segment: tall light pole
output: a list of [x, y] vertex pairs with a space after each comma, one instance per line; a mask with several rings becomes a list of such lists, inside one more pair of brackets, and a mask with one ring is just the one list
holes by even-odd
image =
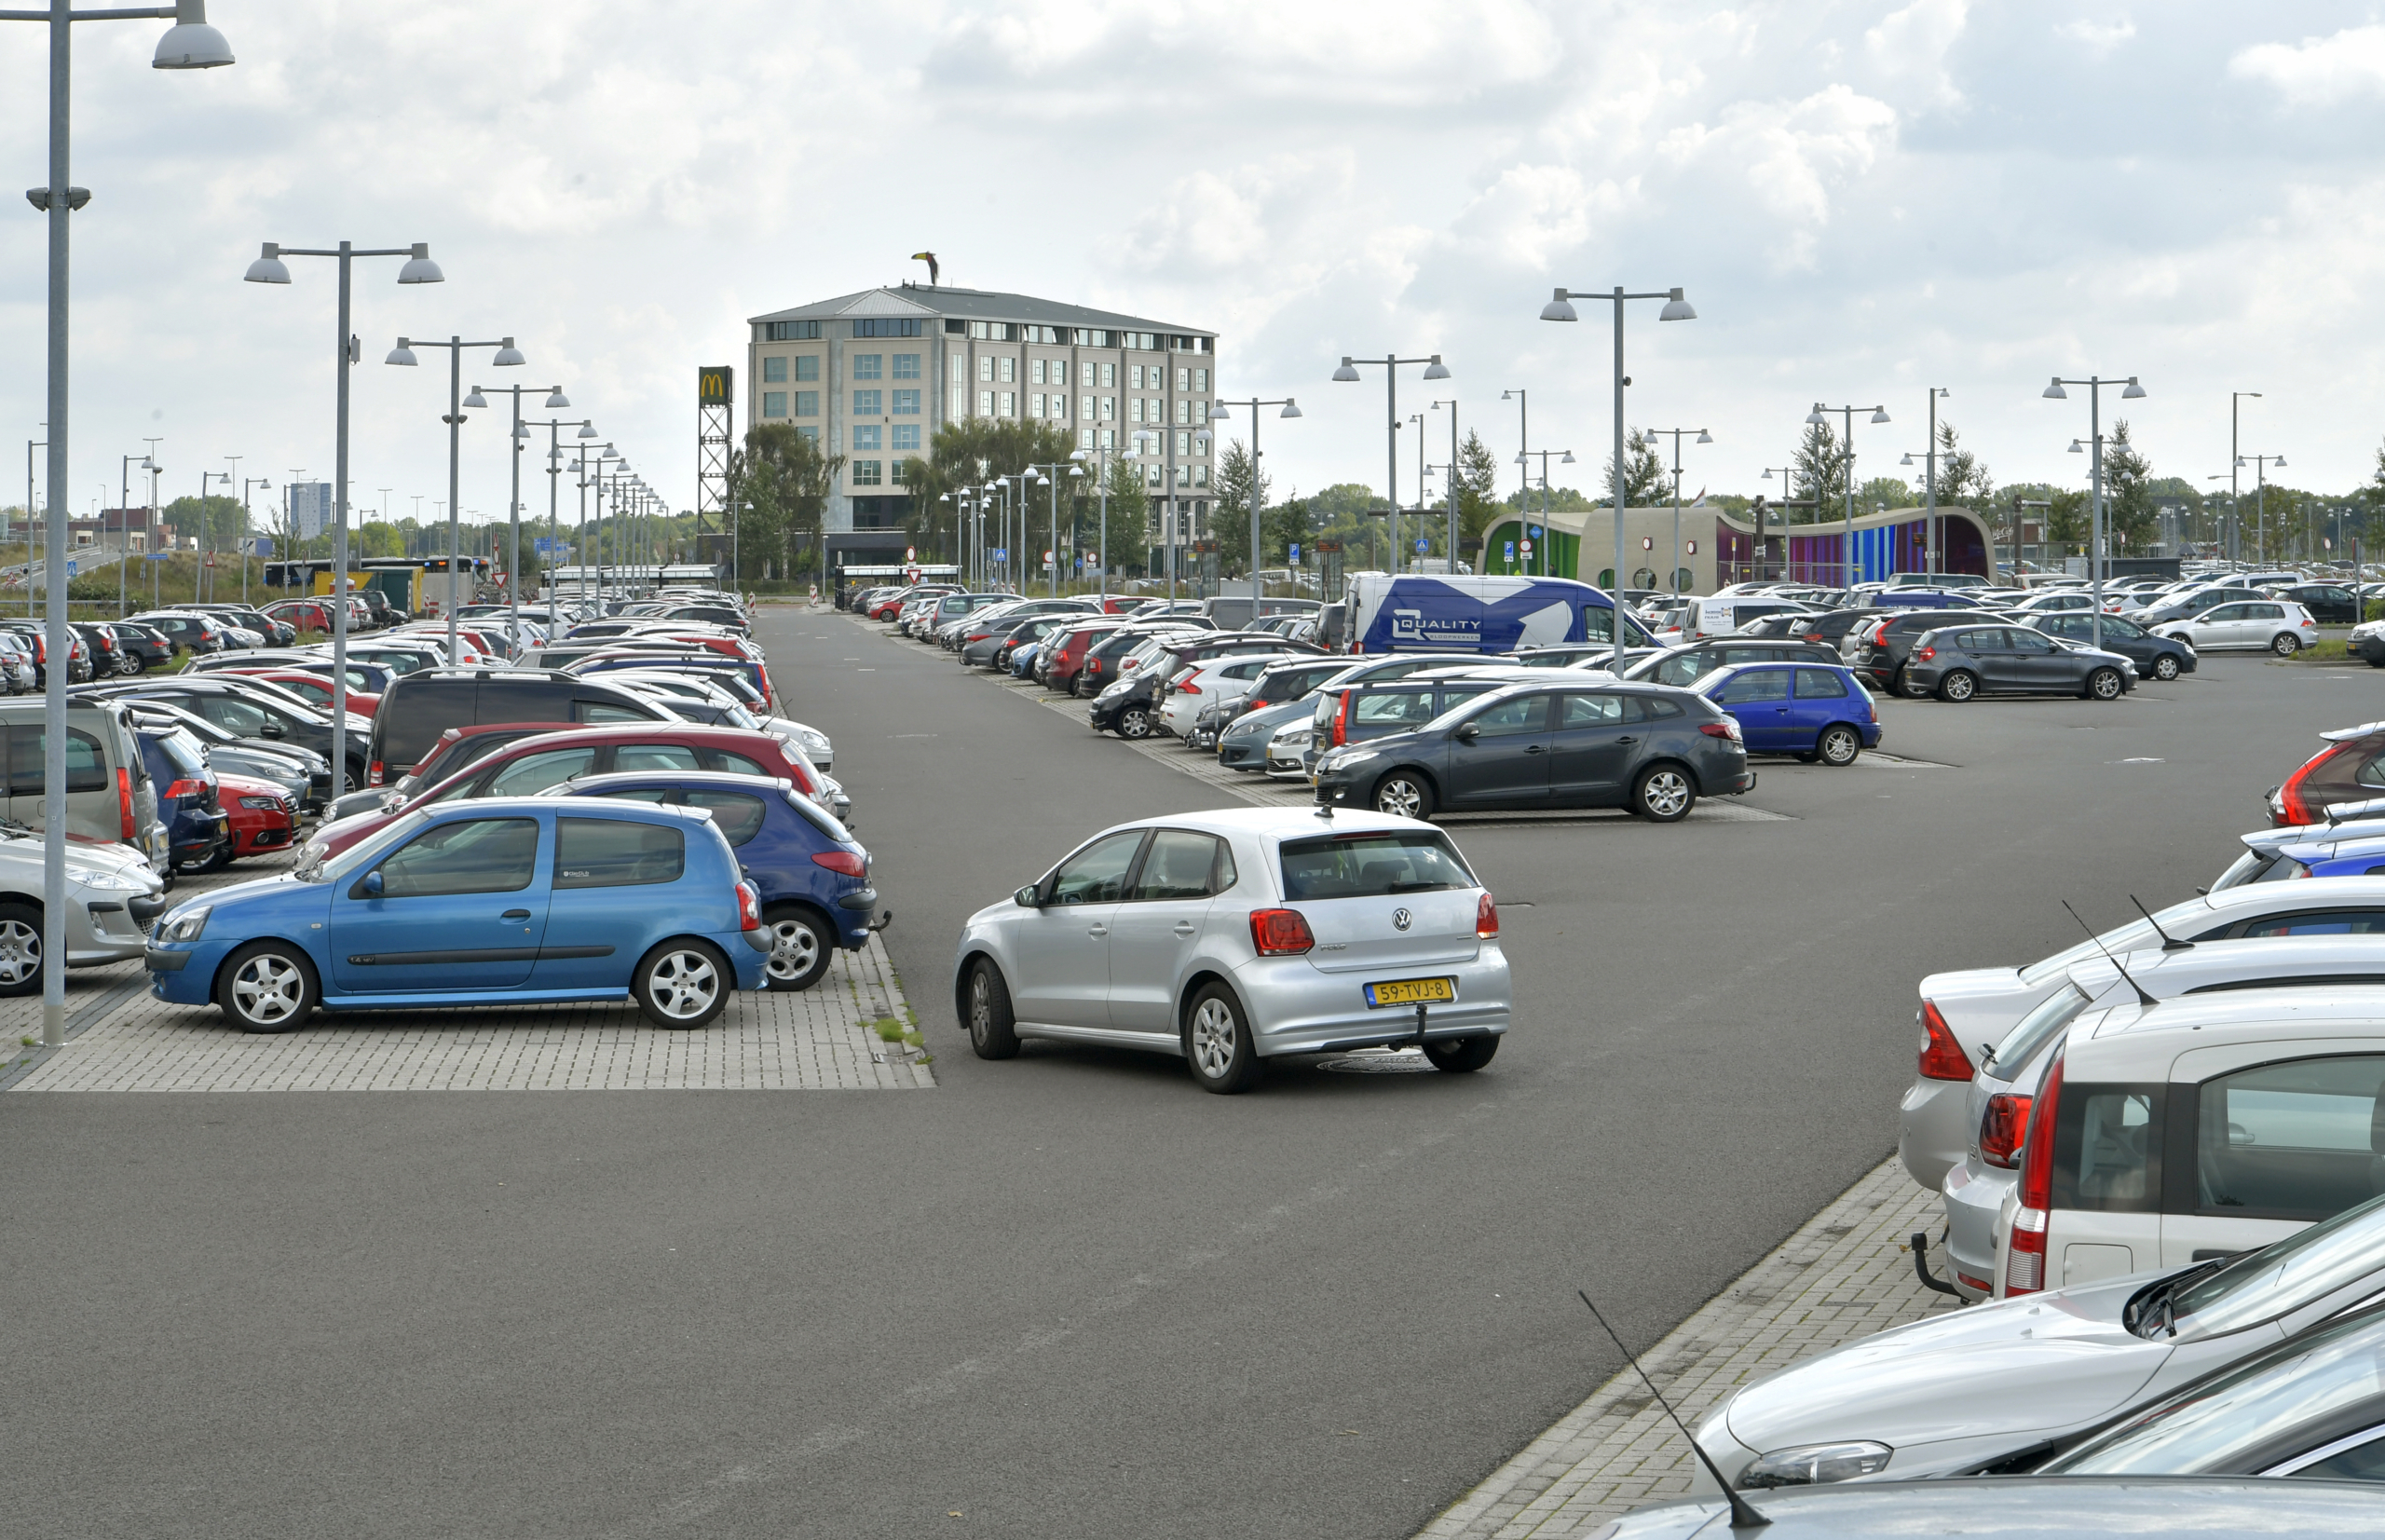
[[[1502, 391], [1501, 401], [1512, 398], [1518, 401], [1520, 416], [1520, 450], [1517, 464], [1523, 466], [1530, 452], [1528, 439], [1528, 395], [1525, 388], [1511, 388]], [[1531, 488], [1528, 470], [1521, 473], [1523, 484], [1520, 489], [1519, 512], [1525, 524], [1530, 523], [1527, 504]], [[1530, 552], [1526, 552], [1525, 570], [1530, 571]], [[1483, 554], [1487, 566], [1488, 555], [1487, 547]]]
[[348, 506], [351, 370], [361, 355], [352, 328], [351, 279], [353, 260], [359, 256], [405, 257], [396, 280], [402, 286], [443, 282], [443, 274], [429, 256], [427, 242], [402, 248], [360, 250], [345, 239], [332, 249], [288, 249], [268, 241], [244, 276], [245, 281], [287, 286], [292, 279], [283, 257], [289, 255], [333, 258], [337, 262], [335, 436], [335, 470], [334, 485], [333, 615], [334, 666], [330, 714], [333, 730], [331, 775], [333, 801], [345, 793], [346, 760], [348, 600]]
[[2232, 391], [2230, 412], [2231, 435], [2230, 457], [2231, 461], [2229, 537], [2226, 543], [2228, 559], [2234, 563], [2241, 563], [2241, 496], [2234, 470], [2242, 466], [2239, 437], [2240, 402], [2243, 398], [2262, 399], [2262, 393], [2255, 391]]
[[[590, 556], [598, 553], [592, 544], [589, 532], [587, 499], [592, 487], [598, 493], [599, 532], [597, 538], [601, 540], [602, 480], [604, 461], [619, 457], [610, 443], [600, 447], [583, 444], [570, 468], [578, 474], [577, 485], [579, 495], [577, 566], [583, 608], [589, 604]], [[601, 586], [596, 597], [595, 615], [600, 619], [604, 613]]]
[[1644, 430], [1650, 438], [1670, 434], [1674, 439], [1672, 476], [1674, 496], [1672, 569], [1667, 574], [1665, 586], [1672, 593], [1683, 592], [1680, 580], [1682, 546], [1681, 525], [1681, 486], [1683, 470], [1681, 457], [1683, 435], [1696, 432], [1695, 443], [1702, 445], [1713, 443], [1710, 430], [1702, 429], [1694, 430], [1683, 429], [1660, 429]]
[[552, 605], [560, 596], [560, 588], [553, 579], [553, 559], [559, 547], [557, 530], [560, 473], [565, 470], [560, 443], [560, 429], [565, 427], [579, 427], [579, 439], [593, 438], [593, 419], [580, 419], [574, 422], [542, 418], [529, 423], [530, 427], [546, 426], [552, 431], [547, 470], [550, 478], [550, 509], [547, 542], [547, 590], [551, 620]]
[[[1659, 321], [1696, 320], [1696, 313], [1679, 286], [1664, 292], [1628, 293], [1620, 285], [1613, 287], [1610, 297], [1613, 305], [1613, 436], [1615, 574], [1617, 589], [1624, 575], [1625, 528], [1628, 480], [1625, 459], [1625, 392], [1631, 381], [1625, 372], [1625, 302], [1635, 299], [1665, 299]], [[1612, 672], [1620, 676], [1624, 666], [1625, 636], [1620, 600], [1611, 592]], [[1560, 287], [1540, 314], [1543, 320], [1572, 322], [1578, 319], [1566, 288]]]
[[[510, 641], [518, 652], [520, 645], [520, 606], [521, 566], [519, 560], [521, 455], [530, 429], [522, 415], [521, 397], [524, 390], [542, 388], [516, 386], [486, 388], [493, 392], [510, 394], [512, 422], [509, 436], [511, 478], [508, 582]], [[564, 410], [570, 404], [560, 386], [550, 387], [543, 410]], [[476, 386], [466, 404], [485, 404], [483, 388]]]
[[[1540, 460], [1539, 486], [1542, 493], [1542, 506], [1538, 536], [1533, 535], [1528, 504], [1519, 510], [1528, 549], [1522, 553], [1528, 576], [1533, 555], [1541, 558], [1540, 576], [1550, 576], [1546, 549], [1550, 539], [1548, 525], [1551, 504], [1547, 466], [1551, 456], [1558, 457], [1558, 464], [1576, 464], [1574, 454], [1569, 450], [1542, 449], [1520, 452], [1518, 457], [1519, 465], [1527, 465], [1535, 455]], [[1524, 491], [1528, 497], [1532, 482], [1527, 469]]]
[[1257, 398], [1215, 401], [1207, 417], [1212, 421], [1227, 421], [1232, 419], [1232, 408], [1241, 406], [1250, 411], [1252, 420], [1250, 523], [1250, 568], [1252, 605], [1250, 620], [1254, 625], [1260, 617], [1262, 588], [1260, 577], [1261, 516], [1263, 506], [1263, 468], [1259, 439], [1260, 407], [1280, 405], [1279, 418], [1295, 419], [1303, 416], [1293, 397], [1277, 400], [1263, 400]]
[[[1942, 541], [1937, 512], [1935, 476], [1938, 455], [1937, 404], [1940, 400], [1951, 398], [1950, 388], [1929, 388], [1928, 394], [1928, 448], [1925, 463], [1925, 526], [1924, 557], [1925, 572], [1935, 574], [1942, 570], [1943, 559]], [[1994, 558], [1990, 552], [1991, 568]]]
[[[460, 553], [458, 490], [459, 430], [464, 421], [460, 373], [461, 354], [468, 348], [489, 348], [497, 349], [490, 362], [497, 367], [523, 366], [526, 361], [511, 337], [484, 342], [468, 342], [455, 334], [446, 342], [426, 341], [421, 346], [449, 349], [451, 360], [450, 407], [442, 420], [449, 427], [447, 523], [448, 530], [446, 625], [449, 666], [459, 665], [457, 570]], [[384, 361], [387, 365], [412, 367], [418, 365], [411, 339], [402, 335]], [[341, 498], [340, 555], [345, 558], [345, 469], [343, 460]], [[427, 247], [417, 246], [417, 260], [428, 264]], [[343, 626], [344, 604], [335, 609], [335, 617]], [[344, 559], [339, 569], [345, 579]]]
[[1845, 521], [1843, 541], [1843, 588], [1851, 589], [1856, 581], [1852, 523], [1854, 516], [1855, 483], [1853, 473], [1856, 457], [1852, 443], [1852, 413], [1857, 410], [1869, 410], [1872, 415], [1868, 420], [1874, 424], [1888, 424], [1891, 419], [1882, 404], [1869, 409], [1850, 405], [1832, 409], [1818, 401], [1805, 421], [1809, 425], [1827, 425], [1827, 414], [1834, 412], [1842, 414], [1845, 420], [1841, 455], [1845, 477]]
[[[1105, 611], [1107, 606], [1107, 502], [1110, 468], [1113, 455], [1122, 459], [1132, 458], [1131, 453], [1117, 452], [1113, 443], [1097, 442], [1110, 436], [1112, 430], [1096, 429], [1097, 446], [1090, 450], [1081, 448], [1071, 453], [1070, 458], [1080, 463], [1093, 463], [1098, 467], [1096, 472], [1099, 509], [1099, 517], [1097, 596]], [[1089, 461], [1089, 455], [1098, 458]]]
[[1337, 382], [1358, 382], [1358, 367], [1385, 367], [1387, 418], [1387, 506], [1393, 549], [1391, 569], [1395, 576], [1398, 570], [1400, 523], [1397, 486], [1397, 435], [1402, 420], [1397, 404], [1397, 371], [1401, 365], [1424, 364], [1422, 379], [1433, 382], [1452, 377], [1438, 353], [1421, 358], [1401, 359], [1394, 353], [1380, 361], [1344, 356], [1331, 378]]
[[2237, 468], [2242, 467], [2248, 459], [2254, 462], [2256, 471], [2256, 562], [2265, 564], [2269, 561], [2266, 552], [2266, 520], [2265, 510], [2266, 470], [2270, 464], [2283, 469], [2287, 462], [2283, 455], [2256, 455], [2239, 457], [2235, 462]]
[[[1147, 456], [1140, 446], [1155, 440], [1161, 442], [1162, 447], [1158, 452], [1168, 491], [1163, 516], [1167, 520], [1167, 558], [1170, 603], [1174, 603], [1179, 564], [1176, 537], [1178, 514], [1174, 491], [1173, 442], [1168, 429], [1136, 429], [1130, 439], [1139, 446], [1131, 457], [1139, 460]], [[1209, 430], [1204, 428], [1192, 431], [1191, 441], [1196, 453], [1206, 454], [1213, 438]]]
[[199, 521], [200, 539], [198, 564], [195, 567], [194, 581], [194, 604], [206, 596], [200, 593], [201, 584], [205, 581], [212, 553], [209, 544], [208, 486], [211, 482], [220, 480], [228, 484], [234, 479], [231, 472], [215, 472], [203, 470], [198, 513]]
[[[119, 620], [129, 613], [126, 567], [129, 562], [129, 517], [130, 510], [129, 496], [129, 469], [135, 457], [129, 454], [120, 456], [120, 497], [118, 539], [119, 552]], [[140, 457], [144, 469], [148, 468], [154, 457], [154, 443], [151, 451]]]
[[251, 532], [252, 525], [250, 498], [252, 488], [257, 485], [272, 486], [270, 478], [243, 478], [241, 497], [243, 508], [241, 553], [242, 561], [242, 602], [245, 606], [249, 601], [249, 566]]
[[[2102, 470], [2103, 438], [2100, 431], [2100, 391], [2107, 386], [2123, 386], [2122, 399], [2143, 399], [2146, 394], [2135, 375], [2123, 379], [2096, 376], [2066, 380], [2056, 375], [2040, 398], [2066, 401], [2065, 384], [2082, 384], [2090, 388], [2091, 404], [2092, 470], [2093, 494], [2090, 560], [2092, 606], [2091, 627], [2091, 644], [2100, 650], [2102, 643], [2105, 516]], [[2076, 451], [2080, 447], [2075, 440], [2071, 450]]]

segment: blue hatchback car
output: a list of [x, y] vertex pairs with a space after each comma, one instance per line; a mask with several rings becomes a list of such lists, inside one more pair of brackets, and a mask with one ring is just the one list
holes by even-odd
[[861, 949], [873, 931], [891, 923], [891, 911], [873, 919], [879, 896], [870, 879], [870, 854], [843, 827], [786, 781], [725, 772], [617, 772], [564, 783], [546, 794], [552, 797], [624, 798], [659, 805], [705, 808], [735, 853], [745, 880], [757, 891], [764, 927], [770, 935], [766, 988], [788, 990], [807, 989], [826, 973], [834, 948]]
[[227, 887], [176, 907], [159, 920], [144, 957], [156, 998], [183, 1005], [216, 1003], [238, 1029], [275, 1033], [301, 1027], [315, 1009], [390, 1009], [632, 999], [655, 1025], [687, 1029], [711, 1022], [733, 989], [760, 988], [769, 943], [755, 888], [741, 879], [734, 854], [710, 815], [697, 809], [608, 801], [566, 806], [549, 798], [499, 798], [429, 805], [402, 816], [348, 850], [271, 879]]
[[218, 779], [198, 742], [175, 720], [137, 713], [132, 721], [146, 771], [156, 784], [160, 819], [167, 830], [174, 872], [186, 874], [211, 872], [229, 863], [234, 852], [228, 819], [220, 800]]
[[1739, 722], [1750, 754], [1789, 754], [1805, 762], [1842, 767], [1854, 763], [1862, 750], [1877, 747], [1883, 734], [1870, 693], [1846, 667], [1806, 662], [1758, 662], [1727, 666], [1709, 673], [1690, 686]]

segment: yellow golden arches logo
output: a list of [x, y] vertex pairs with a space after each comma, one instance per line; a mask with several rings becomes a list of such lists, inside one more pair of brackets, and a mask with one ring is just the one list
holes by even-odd
[[733, 402], [733, 369], [729, 366], [699, 366], [699, 405], [728, 405]]

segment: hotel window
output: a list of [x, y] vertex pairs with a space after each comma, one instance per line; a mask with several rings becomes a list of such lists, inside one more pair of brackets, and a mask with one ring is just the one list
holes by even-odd
[[764, 341], [813, 340], [821, 337], [821, 321], [815, 320], [774, 321], [764, 323]]
[[1115, 449], [1117, 439], [1116, 430], [1106, 429], [1100, 431], [1100, 447]]
[[1191, 453], [1190, 433], [1179, 430], [1176, 435], [1176, 452], [1179, 457], [1189, 457]]
[[920, 450], [921, 429], [919, 424], [898, 424], [893, 426], [890, 447], [894, 450]]
[[819, 442], [820, 436], [820, 429], [815, 426], [799, 426], [795, 429], [800, 436], [816, 445]]
[[763, 393], [762, 414], [765, 417], [779, 418], [785, 417], [786, 393], [783, 391], [767, 391]]
[[1100, 399], [1099, 416], [1102, 420], [1115, 420], [1117, 416], [1117, 398], [1113, 396], [1105, 396]]
[[873, 388], [852, 391], [852, 411], [855, 416], [883, 416], [883, 390]]
[[1016, 395], [1011, 392], [1001, 392], [1000, 397], [1000, 416], [1007, 418], [1016, 416]]
[[1176, 480], [1175, 484], [1179, 487], [1188, 487], [1191, 484], [1191, 466], [1179, 465], [1176, 469]]
[[1095, 430], [1090, 429], [1080, 429], [1078, 434], [1079, 449], [1090, 450], [1096, 447], [1095, 439]]
[[1015, 370], [1017, 360], [1009, 356], [1002, 356], [998, 361], [999, 383], [1013, 383], [1015, 379]]
[[859, 320], [853, 322], [853, 336], [858, 337], [917, 337], [922, 335], [922, 322], [917, 318], [878, 318]]
[[1130, 366], [1130, 387], [1138, 389], [1142, 388], [1144, 385], [1144, 367], [1139, 364]]
[[1045, 360], [1036, 359], [1029, 361], [1030, 382], [1039, 384], [1045, 383]]
[[1101, 378], [1098, 383], [1105, 387], [1115, 387], [1117, 383], [1117, 365], [1113, 363], [1103, 363], [1098, 366], [1101, 374]]
[[881, 480], [882, 462], [874, 459], [851, 461], [852, 484], [855, 485], [879, 485]]
[[967, 389], [962, 386], [955, 383], [950, 388], [950, 403], [948, 416], [953, 419], [958, 419], [967, 416]]
[[893, 484], [906, 484], [909, 480], [908, 471], [915, 462], [906, 459], [894, 459], [891, 466], [891, 480]]
[[1193, 485], [1206, 488], [1209, 484], [1209, 468], [1206, 463], [1193, 466]]
[[795, 356], [794, 379], [799, 383], [819, 381], [821, 356], [814, 354]]
[[1191, 385], [1191, 372], [1189, 367], [1180, 367], [1176, 370], [1177, 377], [1177, 388], [1180, 391], [1189, 389]]
[[882, 429], [879, 425], [856, 425], [852, 429], [852, 448], [856, 451], [878, 451], [883, 449]]
[[980, 390], [978, 394], [978, 402], [977, 415], [981, 416], [992, 416], [994, 410], [994, 393], [988, 390]]
[[920, 390], [915, 388], [897, 388], [891, 391], [893, 415], [918, 415], [920, 410]]
[[1050, 383], [1056, 385], [1068, 385], [1068, 361], [1055, 359], [1050, 365]]
[[993, 368], [994, 361], [990, 355], [978, 357], [978, 378], [980, 382], [991, 382], [994, 377]]
[[1079, 414], [1080, 419], [1089, 419], [1095, 417], [1097, 414], [1094, 397], [1087, 395], [1081, 399]]
[[855, 354], [852, 356], [852, 378], [856, 380], [877, 380], [883, 377], [883, 355], [874, 354]]
[[892, 377], [897, 379], [920, 379], [921, 354], [911, 353], [893, 355]]
[[1205, 368], [1194, 370], [1194, 380], [1193, 388], [1197, 391], [1206, 392], [1208, 386], [1209, 371]]
[[1144, 420], [1143, 412], [1143, 399], [1139, 397], [1129, 398], [1130, 420], [1139, 423]]
[[794, 392], [795, 403], [794, 416], [810, 417], [819, 416], [819, 392], [815, 390], [800, 390]]
[[1146, 485], [1155, 489], [1163, 484], [1164, 467], [1154, 465], [1146, 468]]
[[1044, 416], [1045, 395], [1040, 391], [1029, 396], [1029, 413], [1031, 417], [1041, 418]]
[[1050, 416], [1056, 419], [1066, 419], [1069, 414], [1069, 398], [1063, 393], [1053, 393], [1050, 398]]
[[764, 383], [784, 383], [786, 379], [786, 368], [787, 361], [784, 356], [770, 356], [762, 359], [762, 375]]

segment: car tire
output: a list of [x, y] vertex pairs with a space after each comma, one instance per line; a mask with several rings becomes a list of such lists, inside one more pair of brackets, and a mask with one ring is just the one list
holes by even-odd
[[1197, 992], [1189, 1004], [1182, 1031], [1185, 1060], [1196, 1083], [1214, 1094], [1229, 1095], [1246, 1092], [1256, 1083], [1261, 1067], [1242, 1004], [1224, 984], [1211, 982]]
[[0, 904], [0, 998], [18, 998], [37, 993], [42, 986], [42, 960], [43, 932], [40, 911], [32, 905], [18, 903]]
[[2300, 650], [2301, 643], [2297, 637], [2289, 633], [2281, 633], [2272, 639], [2269, 649], [2282, 658], [2292, 658]]
[[2177, 658], [2173, 654], [2164, 653], [2155, 659], [2152, 665], [2152, 678], [2163, 682], [2174, 681], [2179, 675], [2181, 671]]
[[1942, 700], [1956, 703], [1968, 702], [1977, 694], [1977, 678], [1965, 670], [1956, 670], [1948, 673], [1941, 682], [1937, 693]]
[[817, 909], [806, 905], [788, 904], [771, 906], [762, 917], [764, 926], [771, 932], [772, 945], [765, 962], [765, 988], [788, 993], [811, 988], [828, 971], [838, 941], [835, 929]]
[[1908, 669], [1901, 665], [1892, 676], [1890, 690], [1897, 696], [1912, 699], [1926, 699], [1929, 692], [1927, 688], [1915, 686], [1911, 681]]
[[230, 865], [237, 853], [235, 841], [227, 838], [204, 860], [197, 862], [175, 863], [175, 869], [179, 874], [186, 876], [199, 876], [220, 871]]
[[1132, 741], [1139, 741], [1150, 737], [1153, 729], [1152, 715], [1150, 706], [1138, 702], [1125, 705], [1118, 714], [1114, 729], [1120, 737]]
[[218, 975], [217, 1002], [229, 1024], [245, 1032], [266, 1034], [292, 1031], [305, 1025], [320, 1000], [320, 985], [312, 963], [298, 947], [281, 940], [262, 940], [240, 947], [228, 958]]
[[632, 977], [632, 993], [646, 1018], [659, 1028], [690, 1029], [703, 1028], [718, 1015], [736, 987], [735, 975], [726, 959], [707, 943], [690, 938], [678, 938], [658, 945], [641, 959]]
[[982, 1059], [1000, 1060], [1016, 1056], [1020, 1046], [1015, 1031], [1011, 998], [1000, 970], [990, 959], [980, 957], [973, 965], [968, 977], [964, 1024], [974, 1054]]
[[1630, 810], [1634, 814], [1656, 823], [1674, 823], [1686, 817], [1697, 802], [1697, 792], [1688, 771], [1676, 764], [1658, 764], [1642, 772], [1634, 781], [1631, 791]]
[[1821, 763], [1836, 768], [1842, 768], [1855, 763], [1860, 756], [1862, 745], [1860, 736], [1854, 729], [1844, 724], [1833, 724], [1824, 729], [1818, 739], [1817, 756]]
[[1437, 1070], [1451, 1073], [1469, 1073], [1487, 1066], [1495, 1055], [1501, 1041], [1500, 1035], [1484, 1034], [1465, 1038], [1426, 1043], [1422, 1046], [1424, 1056]]
[[2125, 683], [2118, 671], [2110, 668], [2097, 668], [2085, 680], [2084, 694], [2091, 699], [2106, 702], [2117, 700], [2123, 693]]
[[1370, 801], [1376, 811], [1424, 821], [1436, 811], [1433, 788], [1424, 776], [1412, 770], [1394, 770], [1378, 781], [1370, 795]]

